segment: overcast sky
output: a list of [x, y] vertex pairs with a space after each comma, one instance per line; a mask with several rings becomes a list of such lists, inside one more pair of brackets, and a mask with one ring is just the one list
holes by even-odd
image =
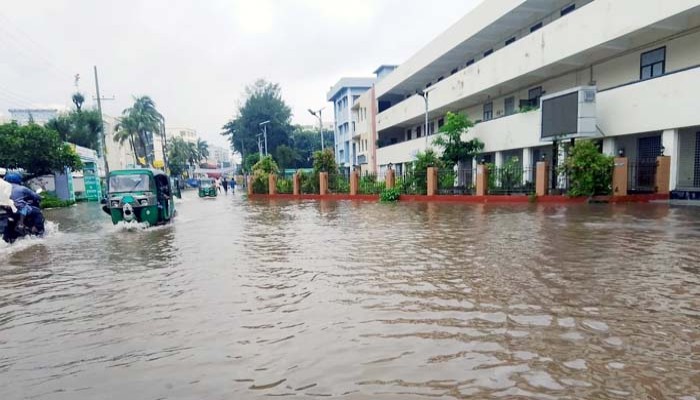
[[[227, 142], [219, 134], [221, 126], [234, 115], [245, 85], [260, 77], [281, 84], [285, 101], [292, 107], [294, 123], [311, 124], [314, 120], [305, 110], [326, 106], [325, 93], [342, 76], [370, 76], [379, 64], [400, 64], [478, 4], [481, 0], [187, 0], [0, 0], [0, 116], [7, 118], [9, 108], [57, 106], [66, 108], [74, 91], [74, 74], [80, 74], [79, 88], [91, 102], [94, 94], [93, 65], [98, 65], [102, 95], [116, 99], [102, 104], [105, 114], [116, 115], [129, 105], [133, 95], [150, 95], [166, 118], [166, 126], [194, 127], [206, 140], [222, 145]], [[323, 120], [332, 120], [329, 108]]]

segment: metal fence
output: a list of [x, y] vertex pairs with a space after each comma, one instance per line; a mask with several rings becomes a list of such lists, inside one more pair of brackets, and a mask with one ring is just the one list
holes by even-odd
[[318, 175], [311, 172], [304, 172], [300, 174], [300, 189], [302, 194], [319, 194], [319, 182]]
[[345, 169], [341, 171], [335, 172], [330, 172], [328, 175], [328, 189], [330, 193], [346, 194], [350, 192], [350, 182], [349, 171]]
[[406, 170], [396, 176], [395, 186], [401, 194], [416, 195], [425, 195], [427, 191], [427, 172], [423, 171], [419, 173], [415, 173], [413, 170]]
[[366, 173], [359, 179], [358, 192], [360, 194], [379, 194], [385, 189], [386, 185], [385, 181], [379, 179], [377, 174]]
[[473, 195], [475, 191], [474, 180], [474, 171], [470, 168], [465, 169], [444, 169], [438, 170], [438, 189], [437, 194], [442, 195]]
[[635, 193], [652, 193], [656, 192], [656, 182], [657, 164], [656, 160], [651, 160], [647, 161], [634, 161], [628, 163], [628, 192]]
[[491, 167], [489, 171], [488, 182], [489, 186], [488, 190], [489, 194], [500, 195], [527, 194], [531, 194], [535, 192], [535, 181], [536, 173], [535, 169], [531, 166], [524, 167], [515, 165], [508, 165], [503, 167]]
[[282, 194], [293, 194], [293, 175], [283, 174], [279, 174], [277, 178], [276, 189], [277, 189], [277, 193]]

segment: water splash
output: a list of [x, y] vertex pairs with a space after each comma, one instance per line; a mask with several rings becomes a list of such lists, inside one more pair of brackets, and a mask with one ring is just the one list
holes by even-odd
[[60, 233], [59, 228], [59, 224], [51, 221], [45, 221], [45, 231], [44, 235], [40, 237], [34, 236], [27, 236], [17, 239], [14, 243], [10, 244], [5, 242], [0, 239], [0, 254], [5, 255], [10, 254], [24, 250], [39, 243], [42, 243], [51, 238], [57, 237]]

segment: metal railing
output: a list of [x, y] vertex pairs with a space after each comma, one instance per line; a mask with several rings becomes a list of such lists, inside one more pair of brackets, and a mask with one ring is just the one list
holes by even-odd
[[474, 171], [470, 168], [465, 169], [444, 169], [438, 170], [438, 186], [437, 195], [473, 195], [475, 191], [474, 178]]
[[345, 169], [341, 171], [337, 172], [332, 172], [328, 174], [328, 189], [330, 193], [346, 194], [350, 192], [350, 186], [349, 171]]
[[488, 194], [498, 195], [531, 194], [535, 192], [535, 169], [531, 166], [524, 167], [513, 165], [507, 165], [503, 167], [491, 167], [489, 171], [488, 184]]
[[427, 192], [427, 174], [424, 170], [418, 173], [412, 170], [404, 171], [399, 175], [396, 176], [395, 186], [401, 194], [416, 195], [425, 195]]
[[304, 172], [300, 174], [300, 190], [302, 194], [319, 194], [319, 180], [318, 175], [312, 172]]
[[657, 162], [656, 160], [651, 160], [645, 161], [639, 160], [641, 161], [633, 161], [628, 163], [628, 192], [635, 193], [652, 193], [656, 192], [656, 184]]
[[358, 194], [379, 194], [385, 189], [386, 185], [385, 181], [379, 179], [378, 175], [374, 174], [366, 173], [360, 177], [358, 188]]

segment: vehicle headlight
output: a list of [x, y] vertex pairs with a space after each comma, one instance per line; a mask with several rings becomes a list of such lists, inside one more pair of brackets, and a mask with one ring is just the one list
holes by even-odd
[[115, 200], [111, 202], [111, 207], [119, 207], [120, 203], [118, 200]]
[[148, 200], [144, 199], [143, 199], [140, 201], [140, 205], [143, 206], [148, 206], [149, 202], [148, 204]]

